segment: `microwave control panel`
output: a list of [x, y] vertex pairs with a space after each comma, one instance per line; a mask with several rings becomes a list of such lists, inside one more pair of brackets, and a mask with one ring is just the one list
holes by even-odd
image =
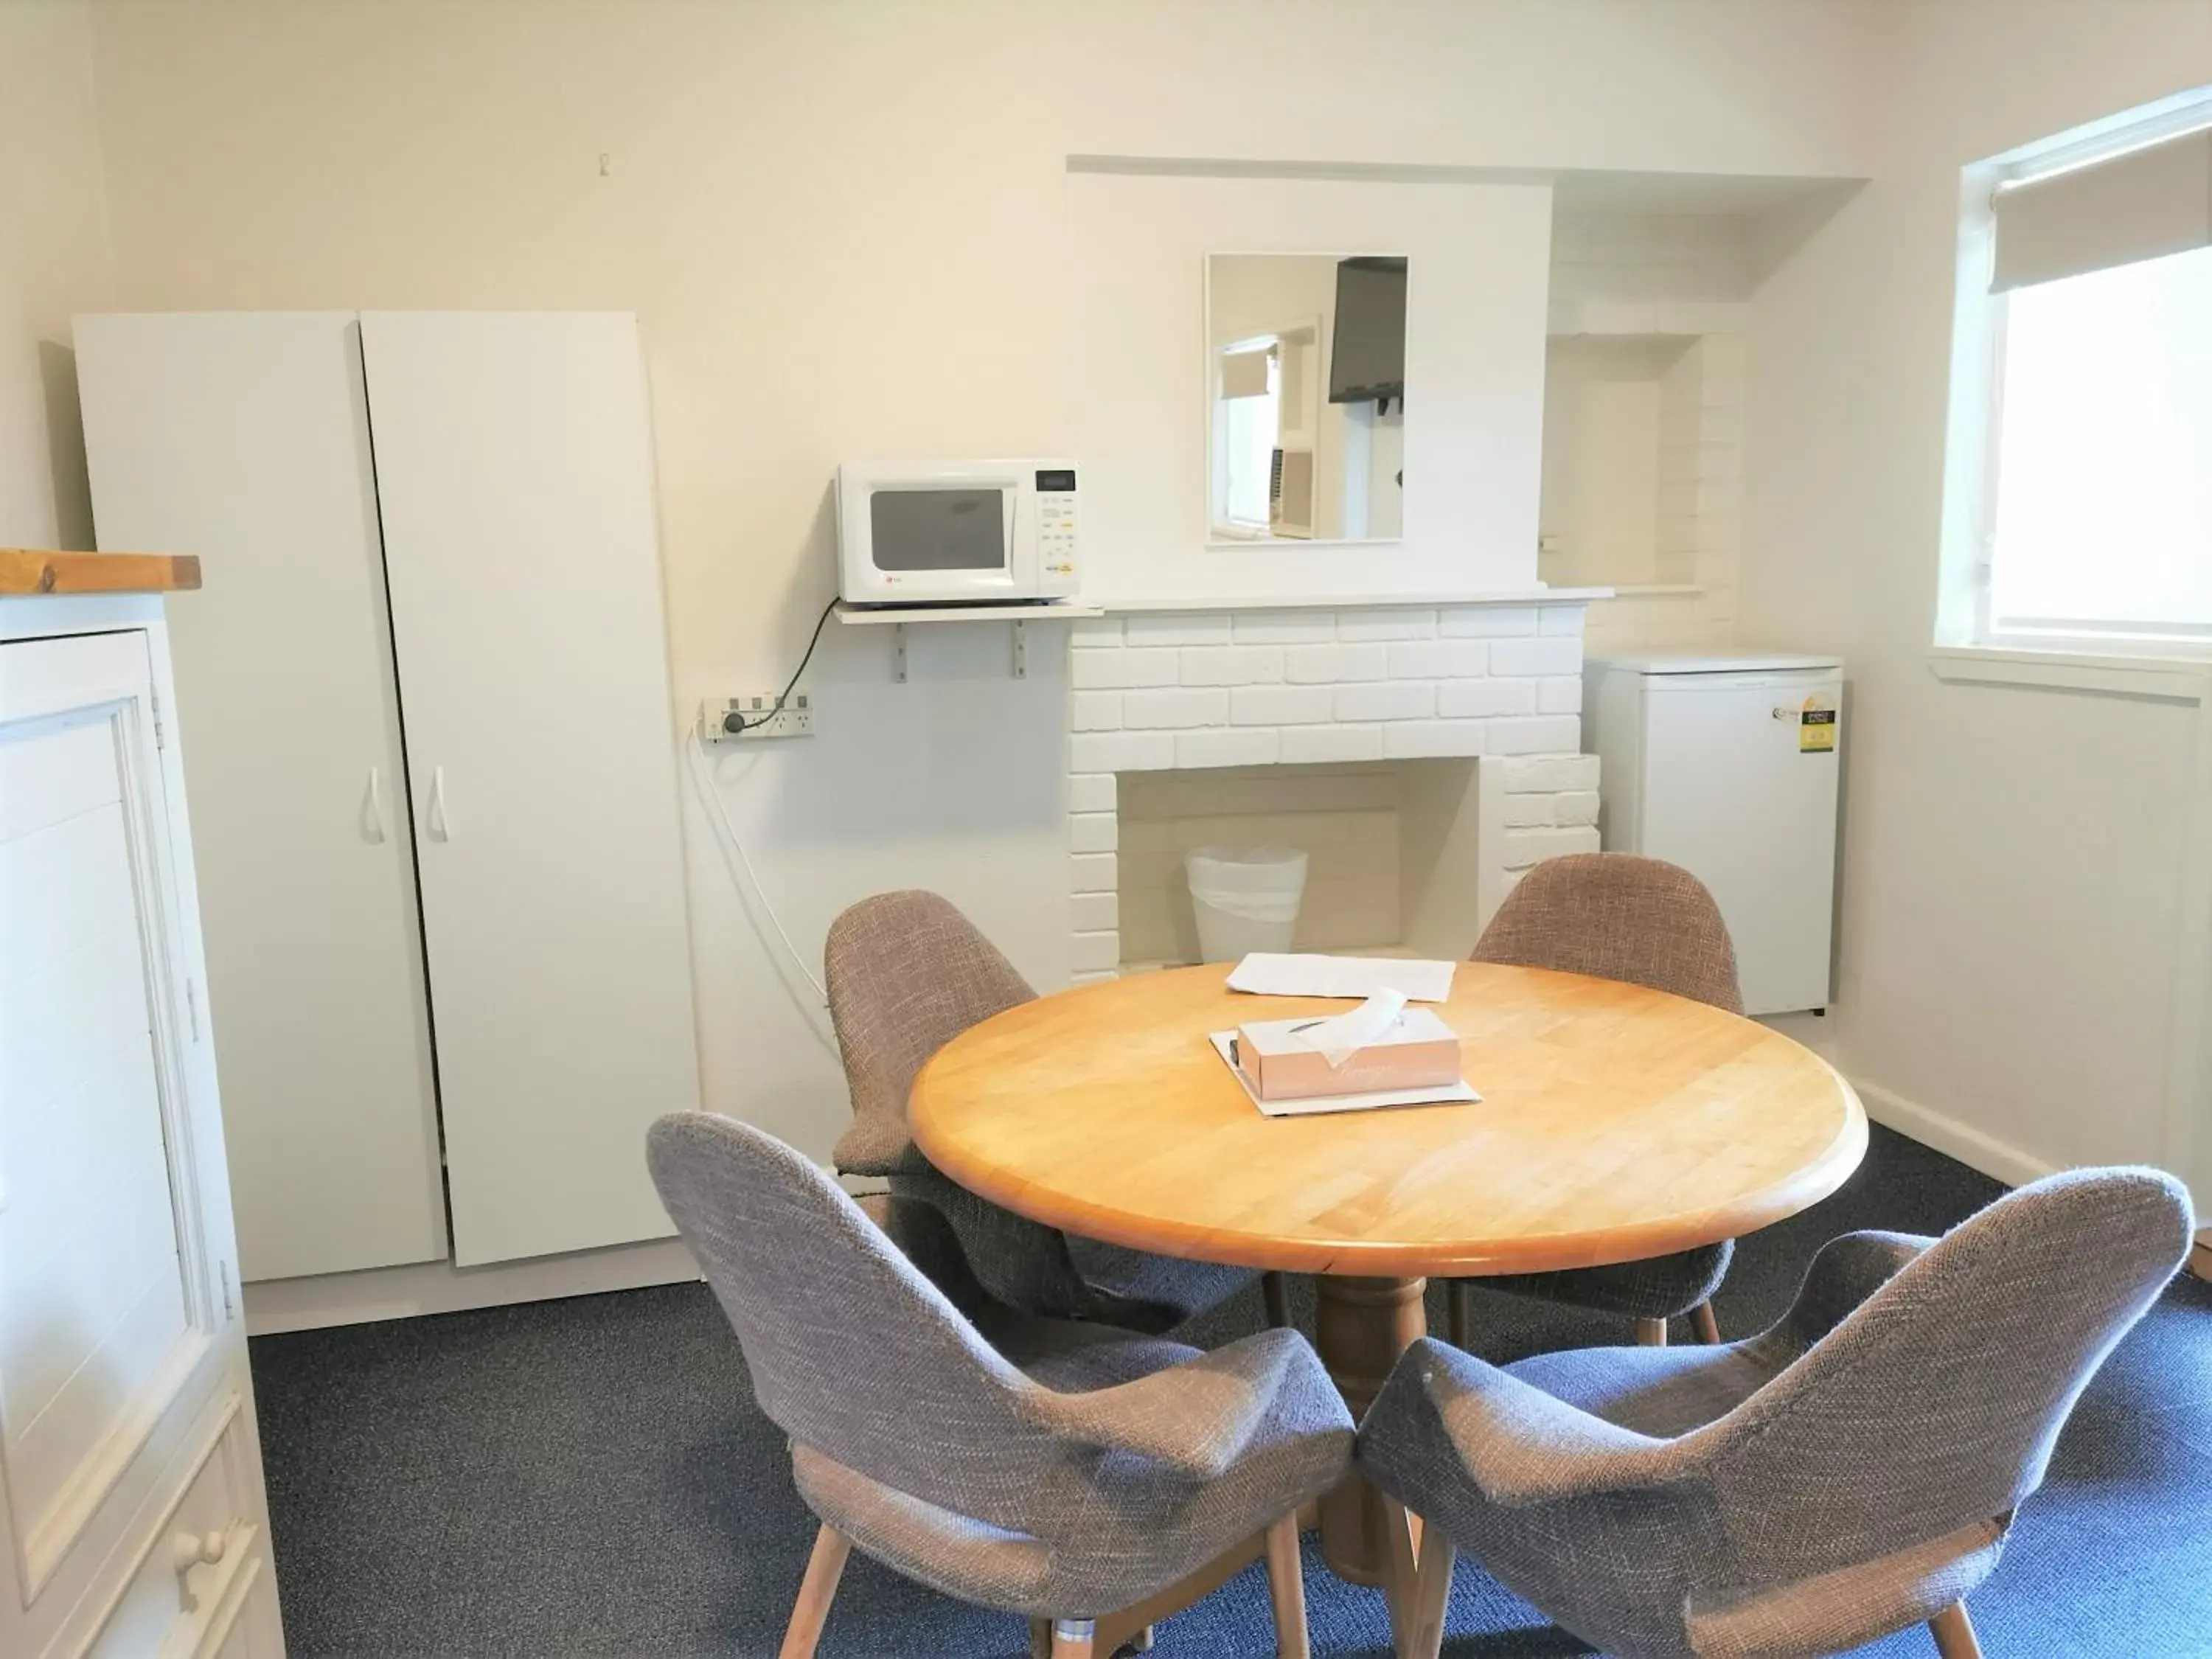
[[1038, 516], [1038, 555], [1043, 577], [1062, 579], [1051, 586], [1073, 589], [1077, 560], [1078, 522], [1076, 475], [1072, 469], [1040, 470], [1036, 476], [1036, 496]]

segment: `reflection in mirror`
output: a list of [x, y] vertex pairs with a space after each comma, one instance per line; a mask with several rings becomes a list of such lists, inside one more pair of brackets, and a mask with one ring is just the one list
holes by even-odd
[[1216, 541], [1395, 540], [1402, 533], [1407, 258], [1395, 256], [1216, 254], [1207, 259], [1207, 384], [1210, 402], [1209, 526]]

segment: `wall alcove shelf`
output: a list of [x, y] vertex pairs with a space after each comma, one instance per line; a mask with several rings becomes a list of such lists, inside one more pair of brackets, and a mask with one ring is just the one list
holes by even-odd
[[202, 586], [199, 558], [191, 556], [0, 549], [0, 597], [179, 591], [197, 590]]

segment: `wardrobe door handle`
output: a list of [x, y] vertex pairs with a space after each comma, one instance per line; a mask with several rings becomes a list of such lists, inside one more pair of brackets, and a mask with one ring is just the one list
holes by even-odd
[[452, 839], [449, 817], [446, 801], [446, 793], [442, 765], [433, 768], [432, 781], [427, 814], [429, 832], [433, 838], [441, 842], [448, 842]]
[[386, 841], [387, 836], [379, 768], [372, 766], [368, 770], [363, 811], [363, 817], [367, 833], [373, 842], [380, 844]]

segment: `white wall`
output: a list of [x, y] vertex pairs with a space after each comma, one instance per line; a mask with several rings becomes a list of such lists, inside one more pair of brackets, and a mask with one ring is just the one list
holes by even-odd
[[[1139, 203], [1189, 184], [1250, 215], [1261, 185], [1068, 176], [1068, 153], [1810, 173], [1862, 172], [1861, 29], [1846, 8], [1745, 0], [1414, 0], [1350, 8], [1331, 0], [933, 0], [933, 3], [328, 0], [315, 5], [98, 0], [95, 57], [119, 304], [144, 308], [325, 307], [617, 307], [640, 314], [653, 381], [672, 655], [680, 713], [707, 696], [779, 685], [830, 587], [829, 477], [839, 459], [889, 453], [1089, 453], [1097, 425], [1190, 424], [1126, 496], [1145, 523], [1097, 527], [1141, 553], [1187, 551], [1150, 538], [1199, 506], [1199, 246], [1155, 304], [1188, 337], [1163, 359], [1178, 380], [1128, 385], [1118, 408], [1074, 364], [1097, 322], [1067, 271], [1091, 187]], [[915, 637], [910, 684], [889, 683], [886, 630], [831, 626], [815, 668], [819, 737], [723, 763], [723, 792], [801, 950], [811, 955], [840, 904], [887, 885], [929, 884], [967, 908], [1041, 984], [1065, 977], [1069, 933], [1060, 765], [1066, 691], [1052, 647], [1033, 641], [1029, 680], [1006, 676], [1006, 630], [978, 625]], [[823, 1152], [848, 1110], [820, 1029], [737, 900], [695, 811], [693, 889], [708, 1099]], [[1412, 252], [1417, 284], [1432, 270], [1416, 237], [1454, 187], [1419, 185], [1359, 224], [1357, 243]], [[1264, 246], [1310, 221], [1298, 200], [1351, 187], [1274, 185], [1285, 213], [1218, 246]]]
[[0, 546], [89, 548], [93, 543], [69, 328], [72, 312], [109, 303], [111, 272], [94, 102], [90, 12], [80, 0], [45, 0], [44, 3], [0, 5]]
[[1546, 580], [1565, 586], [1660, 581], [1658, 530], [1661, 386], [1663, 375], [1691, 343], [1686, 340], [1662, 341], [1650, 337], [1570, 336], [1553, 339], [1547, 352], [1540, 525], [1547, 549], [1541, 568]]
[[[1753, 307], [1741, 634], [1747, 641], [1842, 650], [1851, 660], [1838, 990], [1829, 1036], [1845, 1070], [1870, 1085], [1869, 1106], [2008, 1175], [2077, 1161], [2179, 1158], [2176, 1121], [2212, 1121], [2191, 1094], [2192, 1009], [2175, 1006], [2185, 960], [2205, 947], [2182, 927], [2186, 872], [2206, 857], [2208, 824], [2188, 821], [2199, 716], [2179, 703], [1938, 682], [1924, 660], [1933, 626], [1960, 167], [2010, 147], [2212, 79], [2212, 4], [2201, 0], [1954, 1], [1948, 5], [1877, 8], [1881, 118], [1873, 182], [1765, 282]], [[2212, 1198], [2210, 1127], [2199, 1135], [2198, 1193]]]
[[[1109, 596], [1267, 599], [1291, 592], [1369, 595], [1509, 591], [1534, 585], [1550, 200], [1549, 186], [1175, 178], [1081, 173], [1069, 177], [1070, 268], [1079, 310], [1070, 354], [1076, 450], [1091, 470], [1084, 526], [1094, 589]], [[1280, 543], [1207, 549], [1206, 428], [1210, 411], [1203, 283], [1208, 250], [1272, 248], [1328, 254], [1367, 247], [1408, 258], [1402, 541], [1385, 546], [1334, 547]]]
[[[65, 314], [92, 307], [597, 306], [638, 312], [653, 361], [677, 701], [779, 684], [829, 588], [829, 474], [842, 457], [1073, 449], [1091, 417], [1197, 422], [1197, 351], [1173, 351], [1194, 385], [1132, 385], [1115, 410], [1079, 368], [1090, 322], [1066, 274], [1091, 185], [1157, 201], [1183, 181], [1067, 177], [1067, 153], [1405, 164], [1875, 175], [1875, 182], [1779, 266], [1754, 302], [1741, 638], [1850, 652], [1854, 676], [1839, 1000], [1827, 1032], [1854, 1073], [1980, 1137], [1990, 1161], [2158, 1154], [2170, 1095], [2178, 903], [2196, 716], [2173, 706], [1942, 684], [1929, 675], [1958, 167], [1976, 157], [2212, 77], [2212, 0], [1952, 0], [1942, 5], [1719, 0], [1425, 0], [1353, 8], [1325, 0], [701, 3], [215, 3], [107, 0], [18, 0], [0, 15], [0, 541], [78, 540], [86, 514], [75, 460], [46, 431]], [[947, 890], [1046, 983], [1066, 971], [1064, 821], [1057, 769], [997, 763], [1060, 741], [1066, 689], [1048, 647], [1021, 683], [1006, 678], [1004, 631], [974, 625], [915, 638], [911, 684], [890, 684], [884, 631], [831, 627], [816, 669], [821, 737], [723, 762], [724, 793], [805, 952], [842, 902], [909, 882]], [[834, 1061], [732, 890], [696, 812], [694, 896], [708, 1098], [822, 1152], [845, 1114]], [[1170, 468], [1136, 502], [1168, 523], [1199, 484]], [[1158, 313], [1198, 332], [1196, 260]], [[1416, 224], [1451, 186], [1400, 186]], [[1197, 180], [1239, 204], [1255, 187]]]

